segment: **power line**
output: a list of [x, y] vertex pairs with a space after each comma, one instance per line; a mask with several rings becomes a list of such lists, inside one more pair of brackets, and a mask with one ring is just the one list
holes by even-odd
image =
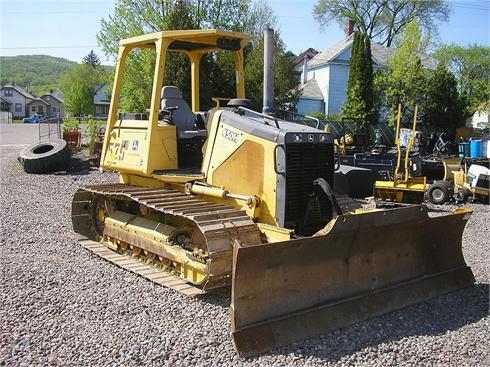
[[26, 47], [0, 47], [1, 50], [24, 50], [43, 49], [66, 49], [87, 48], [101, 48], [101, 46], [89, 45], [79, 45], [75, 46], [46, 46]]

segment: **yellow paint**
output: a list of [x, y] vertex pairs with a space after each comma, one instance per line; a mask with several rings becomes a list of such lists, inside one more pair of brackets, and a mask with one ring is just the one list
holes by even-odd
[[[208, 122], [209, 134], [203, 161], [203, 170], [206, 175], [208, 183], [214, 186], [220, 187], [232, 193], [248, 196], [254, 195], [260, 198], [260, 208], [259, 221], [266, 224], [277, 225], [276, 214], [276, 194], [275, 190], [277, 177], [273, 169], [274, 165], [274, 155], [275, 143], [253, 135], [245, 133], [220, 121], [221, 111], [216, 111], [213, 116], [213, 120]], [[247, 205], [237, 200], [236, 205], [247, 211]]]
[[[191, 61], [192, 97], [192, 107], [194, 112], [199, 109], [199, 66], [202, 55], [219, 50], [219, 42], [236, 42], [239, 49], [227, 50], [233, 54], [237, 78], [236, 93], [237, 98], [245, 98], [243, 74], [243, 48], [250, 38], [247, 34], [217, 30], [184, 30], [158, 32], [122, 40], [120, 44], [112, 96], [102, 154], [101, 167], [110, 170], [118, 171], [123, 175], [137, 175], [151, 177], [155, 170], [174, 170], [178, 168], [176, 132], [175, 127], [158, 122], [160, 106], [160, 93], [163, 85], [166, 57], [168, 52], [179, 52], [187, 55]], [[155, 49], [155, 64], [148, 121], [119, 120], [121, 93], [127, 57], [133, 50], [146, 49]], [[133, 141], [138, 140], [138, 149], [128, 149], [126, 141]], [[168, 176], [156, 177], [166, 182], [171, 180]], [[196, 179], [192, 177], [186, 180], [181, 177], [178, 182], [183, 182]]]
[[279, 227], [262, 223], [258, 224], [260, 230], [266, 237], [268, 243], [286, 241], [290, 240], [293, 234], [294, 234], [294, 230]]
[[208, 273], [207, 264], [195, 260], [189, 255], [187, 251], [180, 246], [175, 245], [171, 245], [167, 242], [169, 237], [176, 228], [165, 223], [159, 223], [145, 218], [139, 217], [121, 211], [117, 211], [105, 220], [105, 226], [114, 227], [126, 231], [139, 237], [147, 239], [160, 246], [169, 254], [169, 260], [175, 262], [181, 277], [190, 282], [196, 284], [200, 284], [208, 278]]

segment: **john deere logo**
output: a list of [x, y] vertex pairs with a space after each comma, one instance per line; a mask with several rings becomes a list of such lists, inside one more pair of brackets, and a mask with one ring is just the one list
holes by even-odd
[[132, 144], [132, 149], [133, 151], [137, 151], [138, 149], [139, 144], [138, 140], [134, 140]]

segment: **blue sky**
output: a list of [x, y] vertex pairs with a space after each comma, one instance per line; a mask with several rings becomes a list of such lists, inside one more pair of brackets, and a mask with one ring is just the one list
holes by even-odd
[[[100, 29], [100, 20], [113, 13], [115, 0], [0, 0], [0, 56], [43, 54], [60, 57], [79, 62], [93, 49], [103, 63], [109, 64], [113, 61], [106, 58], [96, 43], [96, 35]], [[267, 0], [278, 17], [278, 28], [287, 48], [297, 54], [311, 47], [321, 51], [344, 37], [343, 30], [335, 23], [322, 30], [312, 17], [312, 9], [317, 0]], [[476, 43], [482, 45], [490, 46], [490, 0], [448, 0], [453, 10], [448, 23], [439, 24], [440, 41], [444, 43], [455, 43], [464, 46]]]

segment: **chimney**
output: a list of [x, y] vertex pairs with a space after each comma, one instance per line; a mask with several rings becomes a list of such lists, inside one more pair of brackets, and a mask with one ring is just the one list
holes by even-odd
[[355, 22], [351, 19], [347, 19], [349, 20], [347, 21], [344, 29], [346, 36], [346, 38], [350, 36], [354, 31]]

